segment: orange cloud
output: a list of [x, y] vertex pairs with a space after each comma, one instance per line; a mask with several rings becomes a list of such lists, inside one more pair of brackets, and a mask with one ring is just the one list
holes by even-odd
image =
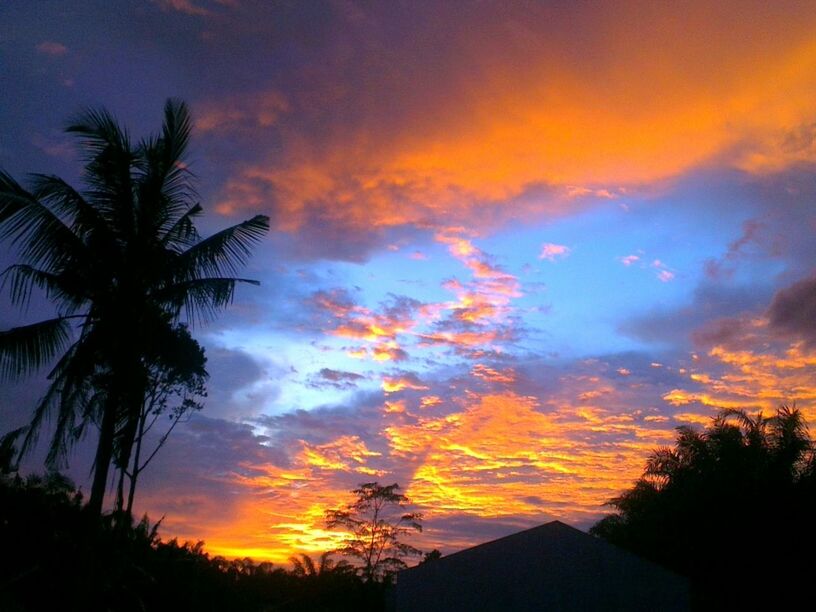
[[[426, 35], [443, 37], [442, 57], [425, 71], [425, 81], [418, 84], [397, 71], [369, 71], [364, 88], [350, 89], [326, 82], [326, 96], [338, 103], [366, 109], [389, 108], [389, 113], [370, 113], [324, 129], [325, 116], [301, 116], [301, 126], [313, 119], [322, 129], [283, 129], [283, 153], [244, 168], [226, 184], [220, 209], [273, 208], [278, 229], [294, 232], [314, 219], [347, 228], [381, 228], [409, 224], [432, 228], [453, 221], [489, 226], [505, 219], [573, 211], [582, 198], [608, 196], [622, 187], [651, 185], [707, 163], [765, 173], [816, 158], [811, 129], [816, 112], [816, 10], [808, 3], [786, 3], [784, 10], [759, 2], [697, 2], [669, 5], [628, 1], [612, 5], [595, 4], [561, 14], [542, 6], [495, 9], [496, 4], [453, 16], [440, 7], [439, 28]], [[544, 196], [507, 202], [543, 186], [551, 188]], [[580, 32], [580, 37], [562, 35], [562, 31]], [[411, 62], [409, 46], [404, 61]]]
[[401, 303], [384, 308], [382, 312], [376, 312], [351, 302], [349, 297], [342, 291], [327, 292], [319, 291], [312, 298], [313, 304], [333, 317], [324, 327], [324, 331], [338, 337], [365, 342], [371, 346], [353, 347], [346, 352], [351, 357], [361, 359], [370, 358], [376, 361], [397, 361], [405, 359], [407, 355], [398, 342], [398, 336], [408, 333], [416, 324], [412, 312], [419, 306], [414, 300], [405, 300]]
[[282, 94], [276, 91], [269, 91], [249, 96], [231, 96], [221, 100], [206, 103], [201, 105], [197, 111], [195, 124], [197, 131], [222, 133], [241, 131], [250, 132], [273, 127], [278, 123], [282, 115], [290, 109], [288, 101]]
[[421, 398], [420, 405], [423, 408], [429, 408], [438, 405], [442, 404], [442, 399], [437, 396], [426, 396]]
[[[432, 421], [420, 420], [417, 424], [391, 428], [388, 433], [393, 448], [403, 453], [424, 452], [424, 461], [415, 473], [407, 493], [417, 502], [433, 509], [436, 514], [466, 512], [480, 516], [541, 515], [568, 517], [575, 520], [586, 514], [596, 514], [603, 503], [631, 483], [642, 470], [645, 454], [672, 434], [660, 429], [646, 428], [629, 415], [616, 415], [601, 409], [575, 409], [565, 405], [555, 411], [541, 409], [533, 398], [508, 393], [472, 398], [461, 412]], [[587, 440], [587, 431], [594, 431], [600, 438], [626, 432], [628, 439], [609, 444], [597, 439]]]
[[511, 368], [501, 372], [494, 369], [483, 364], [477, 364], [472, 367], [471, 374], [474, 376], [489, 382], [500, 383], [511, 383], [516, 380], [515, 373]]
[[759, 410], [772, 415], [780, 405], [799, 403], [809, 423], [816, 426], [816, 381], [816, 348], [801, 340], [791, 341], [778, 338], [765, 317], [751, 319], [740, 319], [726, 342], [713, 344], [706, 353], [692, 355], [692, 368], [679, 371], [688, 377], [688, 386], [674, 389], [664, 395], [663, 400], [674, 406], [699, 407], [703, 414], [710, 415], [723, 408]]
[[448, 345], [459, 351], [472, 351], [493, 346], [512, 337], [513, 331], [508, 324], [514, 299], [522, 296], [521, 285], [517, 277], [503, 270], [468, 239], [461, 236], [462, 228], [448, 228], [437, 233], [436, 240], [447, 245], [450, 253], [470, 271], [472, 279], [464, 282], [452, 277], [441, 285], [456, 296], [456, 300], [422, 304], [415, 300], [403, 297], [393, 297], [393, 302], [380, 305], [379, 309], [373, 310], [355, 303], [344, 290], [318, 291], [311, 298], [311, 303], [319, 310], [319, 325], [323, 331], [334, 336], [366, 344], [347, 348], [346, 354], [353, 358], [380, 361], [402, 361], [409, 355], [403, 346], [413, 340], [421, 347], [436, 345]]
[[344, 535], [326, 529], [324, 523], [325, 510], [336, 506], [349, 497], [349, 491], [357, 482], [382, 478], [385, 473], [371, 464], [381, 458], [381, 453], [371, 450], [359, 436], [338, 436], [325, 444], [312, 444], [302, 441], [288, 468], [263, 463], [242, 465], [240, 473], [231, 473], [227, 477], [231, 494], [239, 493], [232, 506], [224, 507], [223, 500], [202, 499], [201, 503], [213, 507], [200, 520], [190, 523], [186, 516], [169, 515], [163, 524], [163, 533], [172, 533], [181, 539], [206, 539], [206, 548], [210, 553], [230, 557], [250, 557], [284, 564], [294, 552], [324, 552], [338, 547]]
[[302, 459], [306, 465], [323, 469], [345, 471], [353, 471], [368, 475], [379, 475], [379, 471], [366, 466], [366, 462], [369, 458], [381, 456], [381, 453], [369, 450], [364, 442], [357, 436], [342, 436], [326, 444], [315, 446], [301, 440], [303, 446]]
[[400, 377], [396, 378], [388, 377], [384, 377], [382, 381], [382, 389], [387, 393], [393, 393], [407, 389], [418, 390], [426, 390], [429, 388], [413, 378], [407, 377]]
[[[511, 299], [522, 296], [521, 285], [515, 276], [504, 271], [489, 261], [488, 256], [460, 234], [458, 229], [448, 230], [436, 234], [437, 241], [448, 245], [449, 252], [472, 272], [473, 281], [465, 284], [453, 279], [444, 284], [445, 288], [457, 295], [459, 301], [439, 306], [452, 312], [453, 318], [459, 322], [481, 326], [500, 323], [505, 320], [510, 311]], [[491, 332], [486, 332], [481, 329], [468, 329], [448, 337], [436, 335], [435, 340], [441, 343], [445, 341], [467, 345], [491, 343], [497, 336], [487, 337]]]

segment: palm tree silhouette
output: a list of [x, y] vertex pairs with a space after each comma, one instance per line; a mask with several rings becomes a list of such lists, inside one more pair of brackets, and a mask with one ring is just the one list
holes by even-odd
[[296, 556], [288, 557], [293, 566], [292, 574], [297, 577], [302, 578], [309, 578], [316, 579], [320, 577], [325, 577], [329, 575], [353, 575], [354, 571], [353, 566], [346, 561], [342, 560], [336, 562], [331, 558], [332, 550], [321, 554], [317, 565], [314, 561], [308, 554], [302, 553]]
[[[700, 609], [785, 609], [784, 598], [795, 596], [811, 564], [798, 565], [792, 560], [809, 558], [816, 540], [809, 528], [816, 505], [816, 450], [801, 412], [794, 407], [781, 406], [772, 417], [733, 409], [723, 410], [704, 431], [680, 426], [674, 447], [658, 449], [650, 455], [642, 477], [630, 489], [608, 502], [616, 511], [595, 524], [589, 531], [691, 577]], [[734, 588], [745, 575], [761, 566], [766, 584], [788, 585], [792, 588], [754, 591]]]
[[54, 418], [55, 430], [47, 458], [48, 464], [60, 464], [70, 447], [93, 423], [99, 430], [89, 510], [100, 514], [114, 449], [130, 446], [149, 384], [150, 367], [182, 367], [168, 356], [185, 352], [178, 345], [189, 341], [181, 331], [181, 320], [193, 323], [208, 320], [232, 301], [236, 283], [258, 283], [234, 276], [250, 255], [250, 249], [268, 231], [268, 218], [261, 214], [202, 240], [193, 224], [202, 211], [191, 184], [192, 175], [183, 161], [192, 127], [189, 111], [182, 101], [167, 100], [161, 133], [133, 144], [128, 134], [106, 110], [86, 110], [66, 130], [78, 136], [85, 156], [84, 191], [78, 191], [56, 176], [33, 175], [28, 191], [6, 173], [0, 171], [0, 240], [10, 240], [23, 261], [4, 270], [3, 281], [15, 306], [27, 307], [33, 289], [42, 289], [56, 307], [56, 317], [0, 332], [0, 378], [22, 378], [59, 357], [49, 374], [50, 386], [36, 407], [20, 452], [30, 450], [45, 418]]

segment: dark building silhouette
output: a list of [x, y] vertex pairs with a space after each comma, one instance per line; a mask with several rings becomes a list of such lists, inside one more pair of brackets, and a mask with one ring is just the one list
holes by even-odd
[[690, 609], [689, 585], [686, 579], [622, 549], [558, 521], [554, 521], [531, 529], [476, 546], [400, 572], [397, 576], [391, 607], [397, 612], [429, 612], [437, 610], [452, 612], [496, 611], [640, 611], [685, 611]]

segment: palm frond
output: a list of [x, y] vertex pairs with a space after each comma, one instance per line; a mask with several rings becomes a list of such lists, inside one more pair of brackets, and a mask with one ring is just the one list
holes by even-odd
[[0, 171], [0, 240], [8, 240], [19, 248], [22, 256], [32, 265], [52, 267], [59, 262], [75, 257], [83, 250], [84, 246], [79, 238], [64, 221], [33, 194], [28, 192], [7, 173]]
[[77, 115], [65, 128], [66, 132], [76, 134], [81, 138], [82, 149], [87, 152], [87, 160], [92, 160], [112, 146], [121, 149], [130, 149], [130, 143], [127, 131], [119, 125], [114, 116], [104, 108], [86, 108]]
[[0, 332], [0, 380], [18, 379], [40, 368], [51, 360], [68, 344], [70, 332], [70, 325], [66, 317], [59, 317]]
[[18, 438], [26, 431], [26, 427], [21, 427], [7, 433], [0, 437], [0, 475], [4, 472], [17, 470], [17, 465], [15, 458], [19, 459], [19, 454], [15, 446]]
[[188, 106], [180, 99], [171, 98], [166, 101], [164, 109], [164, 121], [162, 129], [162, 138], [167, 148], [168, 154], [173, 160], [180, 160], [184, 155], [190, 140], [192, 129], [192, 122]]
[[304, 577], [308, 574], [302, 560], [297, 556], [289, 556], [289, 560], [293, 567], [292, 574], [299, 577]]
[[162, 194], [171, 201], [178, 201], [185, 202], [196, 194], [190, 184], [190, 179], [192, 175], [184, 162], [184, 157], [190, 140], [192, 129], [192, 122], [187, 104], [179, 100], [170, 98], [166, 103], [164, 109], [164, 120], [158, 150], [161, 154], [161, 164], [158, 168], [161, 172]]
[[15, 264], [5, 269], [0, 275], [0, 291], [8, 290], [9, 296], [12, 302], [24, 309], [28, 308], [33, 289], [37, 288], [45, 292], [46, 297], [54, 300], [69, 313], [76, 312], [87, 300], [88, 296], [82, 283], [70, 283], [70, 277], [41, 270], [26, 264]]
[[190, 138], [192, 123], [185, 103], [170, 98], [165, 105], [162, 131], [159, 137], [152, 136], [143, 140], [137, 150], [136, 165], [141, 173], [138, 183], [138, 212], [140, 229], [148, 235], [164, 234], [193, 203], [196, 193], [191, 183], [192, 175], [183, 160]]
[[[20, 457], [24, 456], [35, 446], [38, 439], [42, 423], [50, 417], [50, 414], [60, 394], [60, 389], [58, 383], [52, 383], [44, 395], [38, 402], [34, 409], [31, 421], [26, 429], [22, 445], [20, 449]], [[71, 352], [70, 350], [65, 354], [67, 355]]]
[[182, 251], [188, 249], [199, 242], [199, 235], [193, 221], [197, 217], [202, 213], [203, 209], [198, 203], [191, 207], [183, 214], [169, 227], [161, 238], [161, 244], [167, 248], [174, 250]]
[[38, 174], [31, 174], [32, 194], [40, 201], [49, 203], [56, 214], [71, 219], [73, 232], [81, 237], [87, 237], [91, 232], [104, 233], [107, 229], [104, 219], [96, 209], [87, 202], [83, 196], [61, 178], [52, 175]]
[[88, 380], [71, 380], [66, 384], [60, 387], [59, 399], [56, 403], [57, 411], [55, 428], [46, 457], [46, 466], [59, 469], [66, 463], [68, 452], [76, 441], [82, 437], [91, 420], [84, 418], [87, 413], [92, 412], [97, 397], [92, 386]]
[[35, 407], [31, 421], [25, 430], [25, 434], [19, 453], [21, 457], [31, 451], [37, 442], [43, 423], [50, 420], [53, 412], [57, 411], [57, 425], [56, 430], [50, 441], [45, 462], [49, 468], [58, 468], [62, 466], [69, 450], [71, 441], [78, 439], [84, 431], [86, 421], [76, 425], [77, 417], [83, 414], [76, 409], [76, 404], [64, 402], [64, 398], [75, 393], [68, 393], [63, 380], [59, 380], [50, 385], [45, 395], [40, 399]]
[[133, 177], [137, 156], [133, 150], [126, 130], [120, 126], [114, 117], [105, 109], [85, 109], [65, 130], [79, 136], [86, 161], [84, 178], [90, 189], [86, 193], [91, 204], [98, 210], [117, 232], [122, 240], [127, 240], [133, 235], [135, 224], [135, 213], [133, 203]]
[[93, 375], [99, 370], [99, 349], [100, 339], [97, 334], [84, 332], [79, 340], [62, 356], [49, 374], [52, 384], [36, 411], [29, 428], [34, 433], [40, 428], [43, 418], [51, 419], [52, 413], [56, 409], [56, 424], [46, 459], [46, 464], [51, 467], [60, 467], [64, 462], [73, 443], [83, 435], [86, 427], [98, 421], [102, 406], [107, 397], [104, 389], [97, 384], [97, 377]]
[[203, 240], [183, 253], [179, 258], [176, 265], [177, 277], [185, 280], [201, 276], [222, 276], [235, 274], [247, 261], [251, 253], [251, 247], [260, 241], [269, 229], [269, 218], [264, 215], [258, 215], [248, 220], [223, 230]]
[[177, 312], [184, 309], [187, 321], [193, 324], [209, 321], [221, 310], [232, 303], [236, 283], [259, 285], [259, 281], [248, 279], [215, 277], [217, 278], [201, 278], [183, 282], [162, 289], [151, 296], [160, 302], [167, 304]]
[[317, 574], [316, 568], [314, 562], [310, 556], [306, 554], [302, 554], [300, 555], [303, 560], [303, 564], [305, 567], [307, 575], [312, 576], [316, 576]]

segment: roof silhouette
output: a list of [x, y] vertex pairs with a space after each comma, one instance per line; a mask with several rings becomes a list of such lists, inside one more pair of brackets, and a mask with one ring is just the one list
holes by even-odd
[[396, 612], [428, 612], [442, 610], [453, 612], [496, 611], [616, 611], [677, 611], [690, 609], [689, 585], [686, 579], [618, 547], [558, 521], [548, 523], [470, 548], [400, 572], [397, 577], [392, 604]]

